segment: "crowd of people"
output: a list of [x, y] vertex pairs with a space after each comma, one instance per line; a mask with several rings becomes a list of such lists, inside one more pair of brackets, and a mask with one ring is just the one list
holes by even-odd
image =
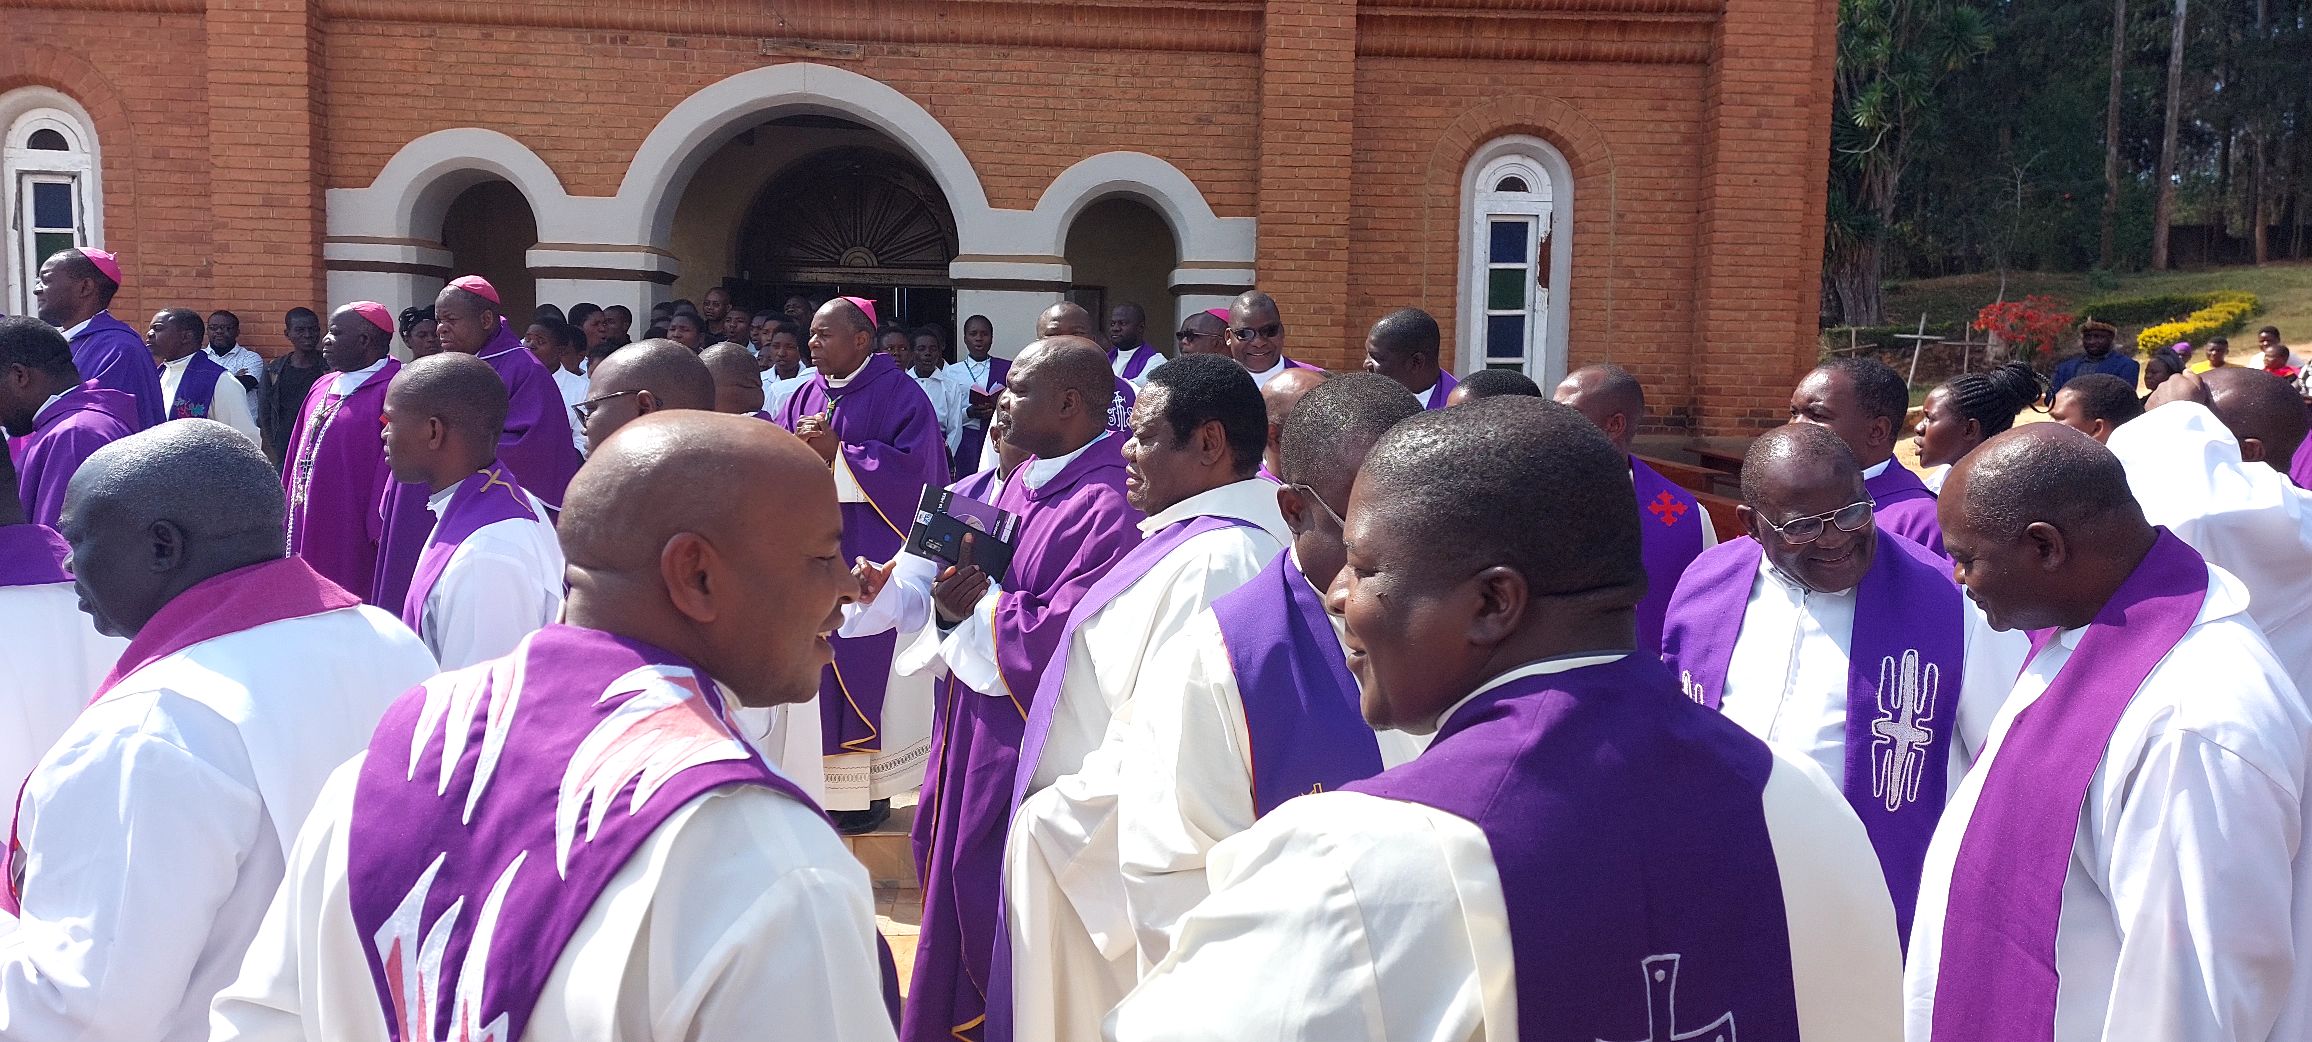
[[[1907, 382], [1872, 358], [1830, 359], [1794, 384], [1788, 423], [1751, 442], [1730, 514], [1636, 451], [1647, 390], [1619, 365], [1589, 364], [1549, 389], [1512, 370], [1444, 371], [1438, 322], [1404, 307], [1369, 327], [1361, 372], [1331, 373], [1290, 356], [1285, 306], [1259, 290], [1183, 320], [1169, 352], [1147, 343], [1145, 310], [1054, 304], [1025, 332], [897, 326], [864, 297], [800, 298], [752, 315], [719, 289], [647, 316], [585, 304], [511, 316], [487, 279], [463, 275], [416, 307], [361, 301], [287, 317], [291, 354], [268, 364], [240, 345], [231, 315], [163, 309], [141, 338], [109, 314], [122, 260], [83, 248], [42, 265], [37, 318], [0, 318], [0, 405], [18, 497], [0, 497], [0, 616], [12, 650], [0, 773], [17, 783], [0, 903], [0, 1040], [445, 1040], [1712, 1039], [2262, 1042], [2312, 1037], [2312, 493], [2290, 477], [2312, 424], [2296, 384], [2260, 367], [2175, 368], [2143, 382], [2100, 322], [2049, 382], [2022, 362], [1953, 377], [1928, 393], [1915, 429], [1923, 476], [1895, 457], [1912, 420]], [[837, 835], [878, 828], [910, 802], [924, 915], [904, 999], [865, 871]], [[908, 549], [930, 491], [984, 509], [957, 549]]]

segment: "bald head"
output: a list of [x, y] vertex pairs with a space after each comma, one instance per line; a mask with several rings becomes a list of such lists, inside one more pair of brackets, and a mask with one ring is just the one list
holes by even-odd
[[447, 352], [415, 360], [402, 368], [394, 378], [388, 393], [389, 408], [404, 404], [422, 417], [438, 419], [447, 427], [480, 443], [494, 443], [502, 431], [509, 409], [509, 392], [503, 380], [488, 363], [477, 357]]
[[1279, 473], [1281, 466], [1280, 442], [1282, 429], [1303, 397], [1326, 381], [1329, 374], [1323, 370], [1288, 368], [1272, 378], [1260, 389], [1267, 416], [1266, 446], [1264, 452], [1264, 463], [1271, 474]]
[[1067, 336], [1095, 339], [1093, 318], [1085, 308], [1072, 302], [1063, 301], [1044, 310], [1038, 317], [1036, 328], [1039, 339]]
[[1754, 440], [1744, 458], [1740, 489], [1744, 500], [1755, 506], [1774, 497], [1775, 486], [1790, 482], [1795, 475], [1819, 475], [1820, 480], [1859, 485], [1862, 481], [1860, 469], [1847, 445], [1830, 430], [1815, 425], [1793, 424], [1771, 429]]
[[1021, 352], [1013, 366], [1014, 373], [1024, 370], [1051, 381], [1057, 388], [1077, 391], [1087, 402], [1104, 403], [1113, 395], [1114, 376], [1104, 349], [1091, 339], [1076, 335], [1061, 335], [1035, 341]]
[[588, 397], [595, 402], [584, 426], [590, 453], [620, 427], [642, 416], [668, 409], [713, 411], [717, 395], [716, 381], [703, 362], [684, 345], [667, 339], [651, 339], [621, 348], [594, 366], [589, 378]]
[[[2094, 439], [2058, 423], [2026, 424], [1987, 441], [1953, 468], [1944, 496], [1954, 501], [1967, 524], [1977, 532], [1995, 538], [2019, 538], [2033, 521], [2044, 521], [2069, 530], [2087, 532], [2110, 526], [2125, 528], [2146, 524], [2118, 459]], [[1949, 486], [1956, 481], [1956, 496]]]
[[1509, 369], [1482, 369], [1463, 377], [1448, 398], [1447, 406], [1457, 406], [1488, 398], [1510, 396], [1545, 397], [1538, 385], [1522, 373]]
[[1394, 425], [1423, 411], [1420, 402], [1399, 383], [1382, 375], [1361, 372], [1344, 374], [1309, 387], [1281, 424], [1277, 475], [1286, 482], [1305, 484], [1324, 492], [1336, 488], [1341, 492], [1337, 506], [1345, 506], [1348, 488], [1373, 445]]
[[2312, 420], [2302, 400], [2289, 381], [2258, 369], [2228, 366], [2203, 372], [2200, 377], [2211, 395], [2211, 410], [2242, 446], [2244, 460], [2252, 456], [2286, 474], [2294, 456], [2305, 439]]
[[111, 443], [87, 458], [70, 481], [58, 529], [73, 546], [76, 583], [100, 631], [132, 638], [163, 606], [190, 587], [225, 572], [285, 556], [285, 502], [279, 475], [252, 442], [226, 425], [202, 418], [167, 423]]
[[695, 662], [750, 706], [772, 705], [809, 699], [831, 654], [822, 636], [840, 623], [839, 606], [858, 593], [841, 553], [841, 521], [831, 474], [818, 456], [785, 430], [749, 418], [694, 411], [669, 411], [637, 419], [600, 445], [572, 482], [558, 529], [571, 590], [566, 610], [570, 622], [661, 646]]
[[1645, 406], [1642, 386], [1636, 378], [1617, 365], [1608, 363], [1582, 367], [1568, 376], [1555, 389], [1554, 400], [1573, 408], [1591, 420], [1625, 454], [1629, 452], [1632, 440], [1643, 421]]
[[717, 412], [745, 415], [760, 411], [765, 403], [760, 363], [750, 351], [735, 343], [721, 343], [705, 349], [698, 357], [709, 373], [715, 389], [714, 408]]
[[1038, 340], [1024, 349], [1015, 362], [1000, 401], [995, 427], [1001, 429], [1005, 447], [1013, 452], [1056, 459], [1083, 447], [1104, 432], [1108, 404], [1114, 395], [1115, 381], [1105, 348], [1088, 338], [1064, 336]]
[[1946, 547], [1969, 594], [1997, 629], [2073, 628], [2090, 622], [2150, 550], [2156, 536], [2131, 491], [2119, 459], [2091, 437], [2059, 423], [2026, 424], [1992, 438], [1954, 464], [1940, 497], [1939, 516]]

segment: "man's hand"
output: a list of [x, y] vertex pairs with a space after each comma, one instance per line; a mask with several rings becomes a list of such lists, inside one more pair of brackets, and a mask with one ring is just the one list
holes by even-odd
[[932, 593], [937, 613], [944, 623], [952, 625], [968, 617], [989, 586], [990, 581], [985, 571], [972, 563], [976, 537], [967, 533], [963, 538], [958, 563], [942, 572], [935, 582]]
[[2145, 403], [2146, 410], [2179, 401], [2192, 401], [2212, 408], [2212, 396], [2198, 374], [2186, 372], [2168, 377], [2150, 396]]
[[807, 433], [799, 431], [797, 436], [822, 459], [823, 463], [832, 466], [841, 447], [839, 439], [833, 433], [823, 430], [812, 430]]
[[897, 559], [881, 565], [874, 564], [863, 557], [857, 557], [853, 573], [860, 585], [860, 594], [856, 602], [863, 606], [871, 604], [887, 584], [897, 565]]

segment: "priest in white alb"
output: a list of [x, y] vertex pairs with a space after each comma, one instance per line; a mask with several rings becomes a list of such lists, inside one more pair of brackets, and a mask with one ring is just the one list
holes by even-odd
[[257, 445], [221, 423], [188, 418], [110, 444], [89, 458], [70, 484], [60, 530], [71, 546], [80, 597], [100, 630], [132, 640], [89, 704], [35, 768], [15, 804], [1, 904], [21, 912], [17, 930], [0, 938], [0, 1039], [195, 1041], [207, 1038], [209, 1001], [231, 980], [283, 877], [286, 855], [330, 772], [365, 745], [394, 694], [434, 673], [434, 659], [408, 630], [286, 553], [280, 479]]
[[1365, 456], [1390, 427], [1424, 409], [1400, 383], [1378, 374], [1352, 372], [1314, 387], [1297, 403], [1280, 436], [1278, 505], [1292, 536], [1291, 545], [1247, 584], [1220, 597], [1158, 652], [1150, 669], [1139, 679], [1129, 719], [1118, 724], [1119, 789], [1116, 824], [1127, 909], [1137, 940], [1139, 973], [1164, 958], [1177, 920], [1208, 893], [1205, 869], [1209, 850], [1293, 796], [1337, 788], [1413, 758], [1424, 743], [1403, 731], [1375, 732], [1359, 711], [1360, 691], [1347, 666], [1347, 653], [1322, 602], [1345, 557], [1340, 519]]
[[[780, 429], [747, 417], [672, 410], [637, 421], [597, 448], [572, 484], [559, 527], [572, 577], [566, 620], [526, 639], [511, 655], [437, 677], [396, 700], [367, 750], [333, 775], [291, 857], [289, 872], [238, 977], [214, 1005], [214, 1042], [639, 1042], [680, 1039], [782, 1042], [889, 1042], [894, 1032], [888, 954], [878, 948], [870, 883], [817, 808], [737, 734], [732, 709], [808, 700], [831, 653], [824, 637], [857, 587], [842, 558], [834, 482], [817, 456]], [[763, 523], [787, 538], [760, 539]]]
[[2247, 589], [2168, 531], [2149, 525], [2118, 459], [2087, 436], [2057, 423], [2029, 424], [1993, 438], [1955, 465], [1940, 503], [1941, 528], [1968, 593], [1997, 627], [2033, 633], [2033, 653], [1993, 725], [1986, 753], [1954, 793], [1928, 852], [1905, 970], [1909, 1042], [2290, 1042], [2312, 1037], [2312, 861], [2305, 787], [2312, 781], [2312, 714], [2248, 613]]
[[1216, 599], [1252, 579], [1283, 550], [1290, 536], [1278, 508], [1274, 485], [1254, 477], [1265, 442], [1265, 407], [1243, 368], [1216, 355], [1179, 358], [1156, 370], [1136, 401], [1125, 451], [1127, 498], [1147, 516], [1139, 525], [1145, 537], [1078, 600], [1031, 702], [1011, 798], [1015, 811], [1005, 859], [1007, 933], [999, 938], [989, 1010], [991, 1037], [1037, 1040], [1090, 1038], [1136, 977], [1135, 933], [1125, 904], [1113, 818], [1118, 782], [1112, 723], [1129, 717], [1134, 691], [1172, 638]]
[[1635, 644], [1635, 606], [1647, 583], [1627, 458], [1575, 410], [1552, 402], [1510, 396], [1418, 415], [1399, 424], [1372, 449], [1347, 504], [1345, 566], [1326, 599], [1340, 621], [1369, 724], [1435, 736], [1418, 758], [1376, 776], [1291, 800], [1210, 852], [1211, 894], [1180, 922], [1168, 953], [1106, 1023], [1107, 1039], [1339, 1042], [1576, 1040], [1890, 1042], [1900, 1036], [1900, 955], [1891, 908], [1864, 832], [1834, 785], [1808, 758], [1775, 749], [1685, 698], [1668, 671]]
[[400, 612], [404, 621], [423, 637], [445, 671], [509, 654], [524, 637], [557, 620], [563, 601], [564, 559], [543, 504], [496, 460], [508, 399], [504, 383], [488, 364], [472, 356], [447, 351], [412, 362], [394, 377], [385, 400], [384, 452], [396, 481], [426, 483], [435, 519]]

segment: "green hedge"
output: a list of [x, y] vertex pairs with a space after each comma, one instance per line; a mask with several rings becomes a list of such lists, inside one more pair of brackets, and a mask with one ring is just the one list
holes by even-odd
[[2131, 297], [2100, 298], [2079, 305], [2072, 311], [2083, 322], [2091, 318], [2117, 325], [2132, 325], [2165, 322], [2207, 307], [2219, 298], [2235, 295], [2228, 292], [2189, 294], [2176, 293]]
[[2247, 321], [2262, 310], [2260, 300], [2253, 294], [2234, 290], [2204, 295], [2206, 302], [2182, 318], [2146, 327], [2137, 336], [2138, 349], [2148, 352], [2182, 341], [2199, 344], [2212, 337], [2236, 332], [2245, 326]]

